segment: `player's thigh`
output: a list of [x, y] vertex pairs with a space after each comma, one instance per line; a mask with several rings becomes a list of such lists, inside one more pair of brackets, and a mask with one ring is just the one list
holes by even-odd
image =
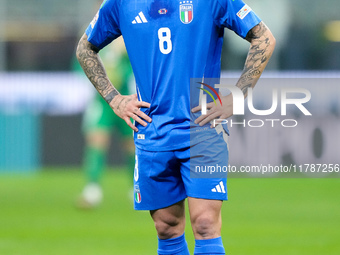
[[136, 160], [134, 176], [134, 185], [135, 201], [134, 205], [136, 210], [154, 210], [168, 207], [186, 198], [185, 188], [181, 176], [180, 166], [172, 151], [147, 151], [136, 148]]
[[182, 176], [188, 197], [218, 200], [227, 200], [227, 174], [226, 169], [228, 165], [229, 152], [228, 151], [228, 146], [224, 138], [222, 133], [210, 139], [190, 147], [190, 162], [183, 164], [182, 171]]

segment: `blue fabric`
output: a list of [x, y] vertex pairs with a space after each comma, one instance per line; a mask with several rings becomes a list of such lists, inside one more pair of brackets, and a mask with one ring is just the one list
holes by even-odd
[[202, 240], [195, 240], [195, 246], [194, 255], [214, 255], [221, 254], [225, 255], [225, 250], [223, 246], [222, 239], [223, 238], [219, 237], [218, 238]]
[[158, 255], [189, 255], [189, 251], [187, 245], [187, 243], [185, 239], [185, 235], [184, 234], [180, 236], [175, 238], [169, 239], [158, 239]]
[[[215, 136], [211, 139], [203, 141], [189, 148], [173, 151], [161, 151], [159, 152], [147, 151], [136, 148], [136, 159], [134, 179], [134, 191], [135, 195], [134, 208], [137, 210], [153, 210], [166, 207], [176, 203], [184, 199], [188, 196], [192, 197], [205, 199], [224, 200], [228, 200], [227, 185], [227, 172], [217, 172], [217, 165], [221, 168], [228, 166], [228, 159], [229, 155], [227, 145], [223, 138], [223, 133], [218, 134], [215, 130]], [[209, 167], [215, 167], [215, 173], [209, 173]]]
[[[136, 80], [138, 99], [152, 104], [150, 108], [140, 109], [154, 120], [145, 127], [136, 122], [139, 132], [134, 134], [136, 148], [152, 151], [168, 151], [182, 149], [194, 144], [189, 142], [191, 138], [196, 143], [209, 138], [214, 131], [209, 128], [209, 123], [202, 127], [198, 125], [190, 125], [201, 113], [192, 114], [191, 109], [199, 104], [200, 89], [197, 88], [197, 84], [190, 85], [190, 79], [197, 78], [201, 81], [207, 78], [220, 78], [221, 56], [224, 28], [226, 27], [234, 31], [241, 37], [245, 37], [249, 30], [259, 23], [260, 19], [240, 0], [209, 0], [201, 1], [195, 0], [189, 1], [145, 0], [107, 0], [100, 9], [98, 14], [86, 30], [89, 42], [101, 49], [117, 37], [123, 35], [127, 50]], [[182, 13], [191, 13], [190, 18], [183, 21]], [[208, 134], [195, 139], [195, 134], [203, 133]], [[215, 84], [208, 84], [214, 87]]]

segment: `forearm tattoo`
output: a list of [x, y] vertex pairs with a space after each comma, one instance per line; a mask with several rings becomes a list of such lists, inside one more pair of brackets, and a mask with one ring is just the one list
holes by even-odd
[[247, 96], [248, 89], [255, 86], [256, 83], [264, 69], [272, 53], [272, 50], [269, 50], [270, 43], [270, 39], [265, 35], [267, 30], [267, 28], [264, 23], [261, 22], [248, 32], [246, 39], [247, 41], [251, 42], [250, 49], [245, 64], [244, 69], [239, 81], [238, 81], [237, 85], [242, 91], [245, 97]]
[[115, 96], [120, 94], [114, 87], [107, 76], [104, 66], [98, 55], [99, 50], [94, 46], [88, 42], [86, 36], [83, 36], [80, 41], [78, 45], [77, 52], [77, 58], [85, 73], [91, 82], [108, 104], [112, 101]]

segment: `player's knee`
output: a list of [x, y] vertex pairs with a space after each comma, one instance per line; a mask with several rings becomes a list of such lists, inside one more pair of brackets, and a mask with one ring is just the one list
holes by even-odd
[[219, 231], [218, 228], [218, 224], [215, 219], [214, 219], [208, 215], [203, 215], [205, 214], [197, 216], [195, 219], [192, 220], [192, 227], [196, 238], [198, 237], [203, 239], [210, 238], [216, 236], [217, 232]]
[[184, 225], [181, 218], [171, 217], [167, 217], [166, 219], [162, 219], [158, 220], [155, 221], [155, 225], [158, 235], [160, 239], [168, 239], [176, 237], [182, 235], [184, 231]]

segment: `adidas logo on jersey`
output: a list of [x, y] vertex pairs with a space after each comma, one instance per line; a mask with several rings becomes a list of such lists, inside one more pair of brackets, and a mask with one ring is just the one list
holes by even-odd
[[143, 13], [144, 12], [139, 12], [138, 14], [132, 22], [132, 24], [142, 23], [146, 23], [148, 22]]
[[222, 180], [218, 185], [214, 186], [216, 187], [210, 190], [213, 192], [222, 193], [226, 193], [225, 188]]

